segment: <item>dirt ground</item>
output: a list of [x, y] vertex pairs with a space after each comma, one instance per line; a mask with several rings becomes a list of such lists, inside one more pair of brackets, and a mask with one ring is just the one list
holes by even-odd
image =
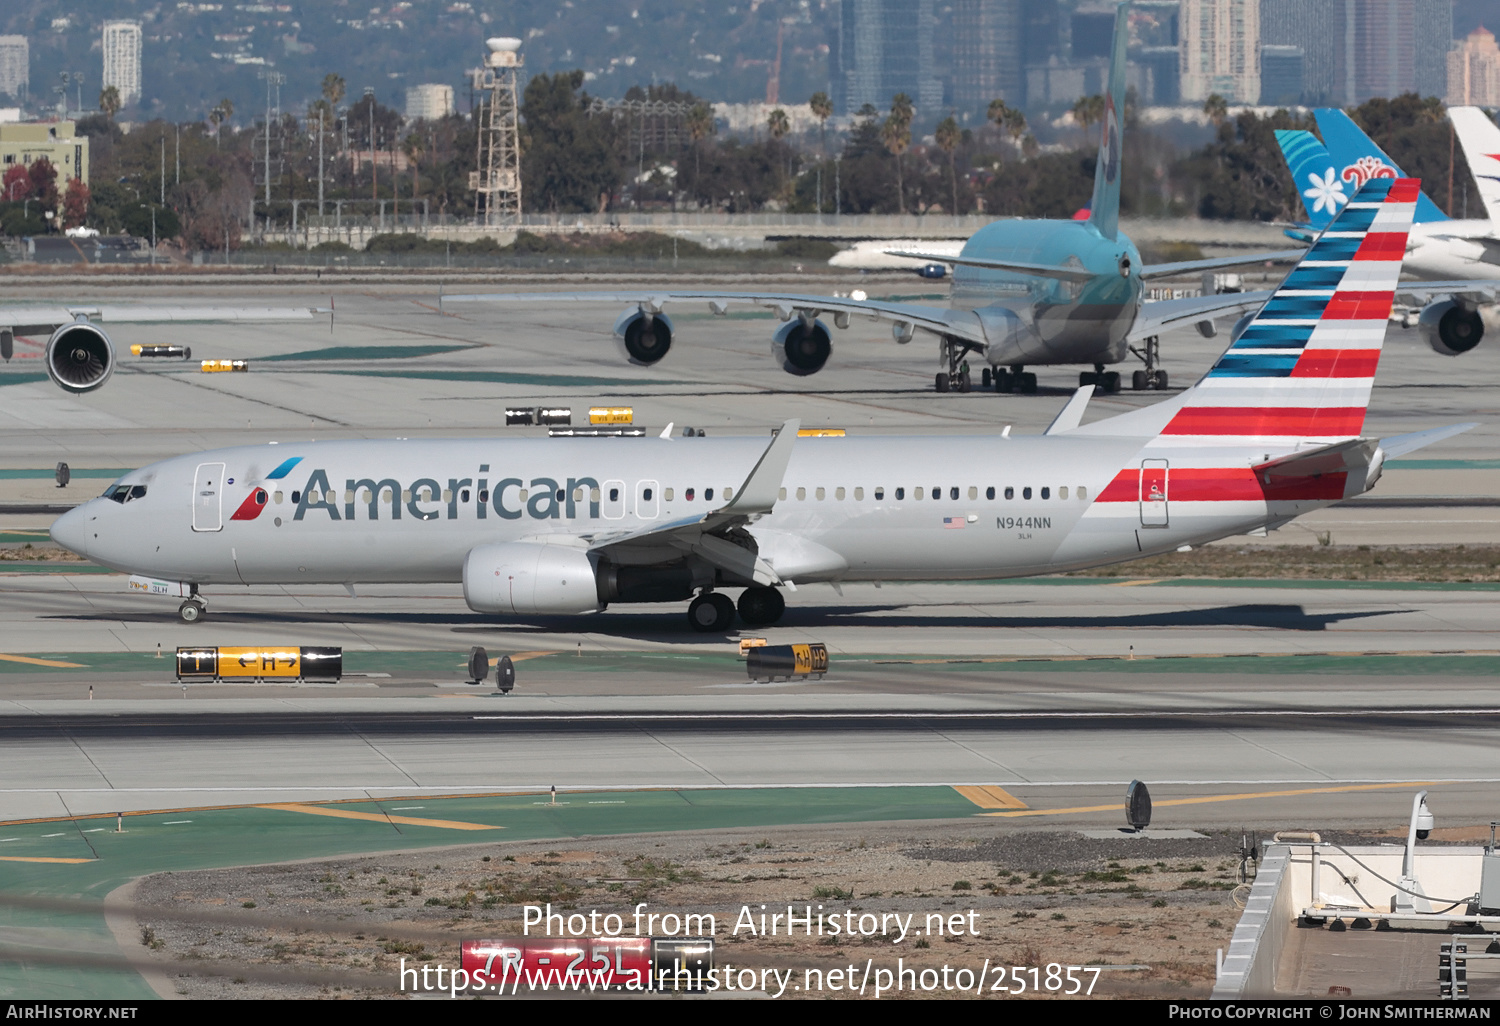
[[[150, 876], [116, 896], [135, 905], [127, 941], [161, 970], [147, 975], [164, 995], [193, 998], [396, 997], [401, 966], [458, 966], [460, 940], [521, 937], [524, 905], [552, 906], [553, 913], [620, 915], [625, 935], [633, 934], [635, 914], [713, 914], [716, 966], [732, 966], [741, 984], [753, 976], [774, 996], [780, 989], [772, 968], [787, 982], [781, 997], [847, 997], [847, 986], [809, 985], [807, 970], [852, 970], [846, 981], [883, 969], [938, 970], [890, 997], [1001, 997], [1019, 988], [1011, 967], [1038, 968], [1037, 980], [1022, 972], [1027, 995], [1055, 962], [1054, 988], [1065, 989], [1066, 966], [1099, 967], [1076, 977], [1098, 997], [1207, 997], [1214, 979], [1216, 949], [1226, 948], [1240, 911], [1234, 902], [1240, 834], [1217, 833], [1198, 838], [1090, 840], [1072, 832], [1020, 831], [997, 835], [991, 824], [953, 823], [789, 828], [461, 846], [441, 850]], [[762, 934], [763, 914], [812, 911], [813, 927]], [[856, 927], [855, 937], [817, 935], [818, 913]], [[920, 936], [940, 918], [943, 934]], [[910, 924], [903, 940], [893, 915]]]

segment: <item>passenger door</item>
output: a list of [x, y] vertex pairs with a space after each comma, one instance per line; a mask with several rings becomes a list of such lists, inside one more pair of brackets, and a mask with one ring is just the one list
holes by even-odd
[[223, 529], [222, 504], [224, 463], [204, 463], [197, 466], [194, 482], [192, 527], [195, 532], [216, 532]]
[[1164, 459], [1145, 459], [1141, 464], [1139, 501], [1141, 526], [1149, 528], [1164, 528], [1169, 526], [1168, 485], [1168, 461]]

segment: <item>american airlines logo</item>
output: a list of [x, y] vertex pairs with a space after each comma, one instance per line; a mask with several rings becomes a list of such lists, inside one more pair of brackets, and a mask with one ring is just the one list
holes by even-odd
[[[437, 479], [423, 478], [404, 484], [393, 478], [347, 478], [341, 493], [333, 488], [325, 469], [313, 469], [304, 487], [291, 493], [295, 508], [292, 519], [300, 522], [310, 513], [327, 515], [333, 521], [414, 519], [418, 520], [459, 519], [459, 507], [472, 503], [476, 519], [486, 519], [491, 513], [501, 519], [576, 519], [582, 514], [594, 520], [600, 518], [600, 483], [591, 477], [558, 479], [539, 477], [528, 481], [510, 476], [491, 483], [488, 478], [448, 478], [445, 484]], [[231, 520], [256, 520], [268, 501], [264, 488], [255, 488]]]

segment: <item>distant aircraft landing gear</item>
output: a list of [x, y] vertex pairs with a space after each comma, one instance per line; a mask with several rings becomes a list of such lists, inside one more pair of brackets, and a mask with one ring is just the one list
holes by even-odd
[[780, 591], [773, 587], [752, 587], [745, 590], [738, 599], [738, 612], [741, 618], [747, 625], [760, 626], [777, 622], [783, 614], [785, 609], [784, 599]]
[[1121, 387], [1120, 373], [1111, 371], [1106, 372], [1103, 364], [1095, 363], [1093, 372], [1081, 372], [1079, 376], [1079, 387], [1093, 385], [1100, 391], [1106, 394], [1114, 394], [1119, 392]]
[[206, 604], [201, 599], [194, 597], [183, 602], [179, 607], [178, 614], [181, 621], [188, 624], [197, 623], [206, 615]]
[[1024, 394], [1034, 394], [1037, 390], [1037, 379], [1034, 372], [1025, 372], [1023, 366], [1018, 365], [1010, 368], [996, 368], [991, 375], [996, 393], [1007, 394], [1019, 391]]
[[732, 625], [735, 611], [734, 604], [727, 596], [714, 592], [705, 592], [693, 600], [688, 609], [688, 617], [690, 624], [695, 631], [702, 633], [721, 633], [727, 631]]
[[977, 353], [981, 347], [976, 344], [962, 340], [944, 336], [939, 340], [939, 363], [944, 368], [935, 375], [935, 390], [939, 392], [959, 391], [968, 393], [972, 388], [972, 381], [966, 362], [967, 355], [972, 352]]
[[1130, 347], [1130, 351], [1145, 363], [1145, 369], [1135, 371], [1132, 375], [1132, 390], [1166, 390], [1168, 386], [1168, 373], [1160, 368], [1159, 340], [1158, 336], [1150, 336], [1144, 340], [1143, 348]]

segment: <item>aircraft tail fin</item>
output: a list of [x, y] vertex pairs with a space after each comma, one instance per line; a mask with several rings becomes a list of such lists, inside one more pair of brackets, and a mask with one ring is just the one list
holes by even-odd
[[1362, 186], [1205, 377], [1184, 394], [1182, 403], [1162, 429], [1163, 436], [1201, 436], [1222, 443], [1253, 441], [1278, 447], [1329, 443], [1360, 436], [1420, 190], [1419, 179], [1373, 178]]
[[1175, 398], [1076, 428], [1073, 433], [1139, 437], [1237, 450], [1247, 445], [1273, 455], [1360, 437], [1420, 189], [1418, 179], [1374, 178], [1364, 183], [1204, 377]]
[[1476, 107], [1458, 107], [1450, 109], [1448, 113], [1468, 162], [1469, 169], [1477, 187], [1491, 222], [1500, 222], [1500, 130], [1484, 111]]
[[1310, 226], [1319, 232], [1326, 227], [1348, 199], [1348, 193], [1344, 182], [1339, 179], [1330, 154], [1311, 132], [1299, 130], [1276, 130], [1275, 135], [1285, 161], [1301, 196]]
[[1115, 240], [1118, 234], [1120, 195], [1121, 134], [1123, 129], [1129, 2], [1124, 2], [1117, 8], [1107, 89], [1104, 97], [1105, 107], [1101, 121], [1101, 141], [1088, 220], [1108, 239]]
[[[1330, 108], [1317, 108], [1314, 113], [1322, 137], [1347, 192], [1356, 192], [1365, 181], [1374, 178], [1398, 179], [1406, 177], [1402, 169], [1341, 110]], [[1429, 223], [1450, 220], [1425, 194], [1419, 192], [1414, 223]]]

